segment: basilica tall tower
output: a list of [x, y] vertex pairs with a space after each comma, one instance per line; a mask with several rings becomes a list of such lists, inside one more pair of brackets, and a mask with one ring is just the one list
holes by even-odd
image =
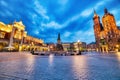
[[105, 39], [108, 45], [110, 50], [114, 50], [115, 46], [117, 43], [116, 44], [117, 40], [118, 28], [117, 28], [115, 19], [114, 18], [113, 14], [109, 13], [107, 9], [105, 7], [104, 12], [104, 16], [102, 17], [102, 21], [104, 29], [104, 34], [106, 34], [106, 35]]

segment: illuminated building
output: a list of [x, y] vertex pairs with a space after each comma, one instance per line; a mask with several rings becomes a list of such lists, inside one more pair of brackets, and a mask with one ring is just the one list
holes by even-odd
[[73, 43], [65, 42], [67, 43], [62, 43], [62, 44], [64, 51], [73, 51], [77, 52], [78, 50], [83, 51], [87, 50], [86, 49], [86, 43], [84, 42], [71, 42]]
[[56, 49], [56, 45], [53, 43], [45, 43], [48, 45], [49, 51], [55, 51]]
[[67, 42], [69, 43], [65, 42], [67, 43], [62, 43], [62, 44], [64, 51], [70, 51], [70, 47], [71, 43]]
[[93, 19], [94, 23], [94, 31], [96, 42], [96, 47], [98, 51], [106, 52], [109, 51], [115, 51], [116, 50], [116, 46], [120, 43], [120, 29], [117, 27], [115, 19], [113, 14], [109, 13], [106, 8], [105, 10], [104, 8], [104, 16], [102, 18], [102, 25], [100, 22], [100, 18], [94, 10], [94, 15]]
[[24, 51], [22, 50], [27, 51], [31, 51], [29, 50], [33, 49], [37, 51], [42, 51], [47, 50], [47, 46], [45, 45], [43, 40], [31, 37], [32, 36], [28, 36], [26, 30], [25, 32], [25, 27], [22, 22], [23, 21], [16, 22], [16, 20], [13, 24], [9, 24], [7, 25], [2, 22], [0, 22], [0, 51], [3, 51], [7, 49], [9, 50], [9, 48], [13, 48], [14, 51]]
[[48, 48], [46, 44], [44, 44], [44, 41], [40, 39], [35, 38], [30, 36], [26, 36], [24, 40], [23, 41], [24, 45], [23, 46], [23, 50], [31, 51], [33, 49], [35, 51], [48, 51]]
[[7, 46], [9, 42], [10, 34], [10, 33], [12, 30], [12, 26], [11, 25], [7, 25], [1, 22], [0, 23], [0, 50], [2, 50], [4, 46]]
[[96, 51], [96, 46], [95, 42], [90, 42], [92, 43], [87, 44], [87, 51]]
[[80, 42], [78, 39], [78, 42], [74, 42], [73, 44], [74, 48], [74, 51], [79, 51], [77, 50], [84, 51], [86, 50], [86, 43], [84, 42]]

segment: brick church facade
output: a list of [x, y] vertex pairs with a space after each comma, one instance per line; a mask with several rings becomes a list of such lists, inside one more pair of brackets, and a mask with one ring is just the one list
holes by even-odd
[[94, 20], [94, 24], [93, 28], [94, 26], [94, 31], [96, 43], [96, 47], [98, 51], [106, 52], [109, 51], [115, 51], [117, 49], [118, 50], [119, 49], [120, 39], [120, 30], [118, 26], [117, 28], [116, 22], [114, 16], [114, 15], [107, 11], [109, 10], [105, 9], [104, 10], [104, 14], [102, 18], [102, 23], [100, 22], [100, 18], [96, 12], [94, 10], [93, 22]]

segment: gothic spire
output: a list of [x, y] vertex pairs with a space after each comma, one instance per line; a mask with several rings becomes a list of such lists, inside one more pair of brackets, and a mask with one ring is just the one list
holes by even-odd
[[105, 7], [104, 12], [106, 15], [108, 12], [108, 11]]
[[94, 9], [94, 14], [95, 16], [96, 12]]
[[60, 33], [58, 33], [58, 39], [56, 40], [60, 40]]
[[95, 16], [99, 17], [98, 16], [96, 12], [94, 9], [94, 17], [97, 17]]

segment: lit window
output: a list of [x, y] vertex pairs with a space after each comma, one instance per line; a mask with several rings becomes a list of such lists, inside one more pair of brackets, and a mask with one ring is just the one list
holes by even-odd
[[5, 33], [4, 32], [0, 32], [0, 38], [4, 38], [5, 37]]

